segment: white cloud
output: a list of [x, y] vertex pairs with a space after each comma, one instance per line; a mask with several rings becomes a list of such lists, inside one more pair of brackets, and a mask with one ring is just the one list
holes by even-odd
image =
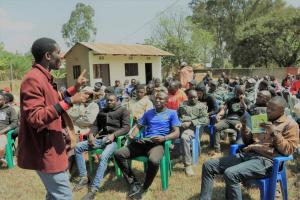
[[10, 18], [8, 14], [5, 10], [0, 8], [0, 30], [3, 31], [29, 31], [33, 30], [35, 26], [33, 23], [26, 21], [19, 20], [19, 21], [14, 20]]

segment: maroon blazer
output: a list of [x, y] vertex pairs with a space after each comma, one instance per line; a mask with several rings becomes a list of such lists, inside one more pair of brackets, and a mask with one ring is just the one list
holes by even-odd
[[21, 168], [41, 171], [47, 173], [58, 173], [66, 170], [68, 166], [68, 157], [66, 151], [66, 145], [63, 133], [62, 132], [62, 120], [60, 115], [53, 105], [57, 104], [60, 101], [57, 89], [53, 87], [52, 83], [53, 79], [52, 75], [45, 68], [38, 64], [35, 64], [32, 68], [25, 76], [22, 82], [20, 90], [20, 104], [21, 110], [19, 139], [18, 145], [19, 149], [18, 158], [18, 164]]

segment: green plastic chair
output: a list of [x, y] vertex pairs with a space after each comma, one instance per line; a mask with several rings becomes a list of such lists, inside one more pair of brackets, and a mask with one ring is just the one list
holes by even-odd
[[[101, 155], [103, 151], [103, 149], [94, 149], [89, 151], [88, 150], [89, 165], [89, 169], [91, 175], [94, 171], [94, 155]], [[114, 158], [113, 156], [113, 160], [115, 168], [115, 172], [117, 177], [118, 178], [122, 177], [122, 173], [120, 168], [118, 166]], [[121, 136], [117, 137], [117, 149], [121, 148], [122, 146], [122, 142], [126, 137], [126, 135]], [[133, 125], [133, 117], [134, 116], [130, 115], [130, 125], [131, 129]]]
[[[168, 189], [169, 181], [169, 174], [170, 156], [170, 152], [169, 148], [171, 143], [171, 141], [167, 140], [169, 141], [165, 141], [164, 146], [164, 154], [160, 162], [160, 172], [161, 178], [162, 190], [164, 191]], [[143, 162], [144, 166], [144, 172], [147, 169], [148, 157], [144, 156], [140, 156], [133, 159], [132, 160]], [[131, 161], [128, 162], [130, 162], [129, 164], [131, 167]]]
[[[170, 148], [171, 142], [170, 140], [166, 140], [164, 144], [164, 154], [160, 162], [160, 170], [162, 187], [163, 191], [167, 190], [169, 185], [168, 183], [170, 163]], [[143, 162], [144, 166], [144, 171], [148, 170], [147, 169], [148, 157], [144, 156], [141, 156], [134, 158], [129, 161], [129, 165], [131, 168], [131, 161], [133, 160]], [[138, 137], [142, 137], [142, 131], [141, 129], [137, 136]]]
[[[95, 149], [88, 151], [89, 165], [89, 170], [91, 175], [94, 171], [94, 157], [95, 153], [97, 155], [101, 155], [103, 151], [103, 149]], [[116, 161], [115, 160], [113, 156], [114, 161], [113, 159], [113, 163], [114, 162], [116, 176], [119, 178], [122, 177], [122, 173], [120, 169], [117, 165]], [[122, 140], [126, 137], [124, 136], [119, 136], [117, 139], [117, 149], [121, 148], [122, 144]]]
[[15, 130], [10, 130], [7, 134], [7, 138], [6, 151], [5, 156], [7, 163], [8, 168], [10, 169], [14, 167], [13, 154], [13, 147], [15, 144], [13, 139], [12, 138], [12, 134], [16, 133], [15, 132]]

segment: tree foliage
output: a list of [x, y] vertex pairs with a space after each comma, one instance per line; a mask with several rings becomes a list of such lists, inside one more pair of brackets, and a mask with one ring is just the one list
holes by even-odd
[[163, 76], [165, 77], [171, 73], [176, 72], [181, 62], [186, 62], [190, 64], [201, 61], [205, 62], [209, 60], [212, 38], [210, 34], [206, 31], [202, 30], [194, 30], [193, 24], [190, 23], [185, 14], [183, 10], [173, 10], [165, 14], [160, 17], [158, 23], [153, 27], [153, 31], [151, 37], [144, 42], [147, 44], [149, 44], [174, 54], [174, 56], [166, 57], [162, 58]]
[[[194, 13], [191, 16], [191, 20], [197, 27], [205, 30], [210, 32], [214, 37], [215, 45], [214, 50], [213, 61], [217, 67], [224, 67], [224, 59], [231, 59], [232, 54], [238, 44], [237, 35], [237, 31], [246, 23], [262, 17], [267, 15], [275, 10], [281, 9], [285, 7], [285, 3], [281, 0], [192, 0], [190, 5]], [[254, 57], [249, 59], [255, 59]]]
[[75, 8], [76, 9], [72, 11], [69, 21], [67, 23], [63, 24], [62, 31], [63, 38], [64, 38], [68, 47], [72, 46], [76, 43], [79, 42], [83, 42], [94, 41], [95, 36], [97, 31], [96, 26], [95, 28], [93, 19], [94, 15], [94, 10], [91, 6], [83, 4], [84, 3], [77, 3]]
[[32, 64], [32, 57], [30, 53], [27, 53], [23, 55], [19, 53], [11, 53], [5, 50], [4, 45], [3, 43], [0, 43], [0, 80], [8, 80], [10, 77], [10, 67], [12, 67], [12, 73], [13, 79], [22, 79], [23, 75], [31, 68]]
[[300, 55], [300, 10], [293, 8], [284, 8], [280, 9], [277, 9], [266, 15], [248, 22], [238, 30], [238, 44], [232, 54], [234, 65], [236, 66], [240, 65], [244, 67], [257, 66], [265, 66], [274, 65], [282, 67], [290, 66], [299, 63]]

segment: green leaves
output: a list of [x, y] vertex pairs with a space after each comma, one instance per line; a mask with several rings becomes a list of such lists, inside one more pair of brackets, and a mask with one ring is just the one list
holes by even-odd
[[24, 55], [17, 53], [12, 53], [5, 51], [4, 46], [1, 42], [0, 45], [0, 80], [5, 80], [9, 79], [10, 75], [10, 66], [12, 67], [13, 77], [13, 79], [22, 79], [24, 74], [31, 68], [32, 62], [32, 57], [29, 53]]
[[[268, 14], [248, 22], [239, 28], [237, 36], [238, 43], [232, 54], [234, 65], [240, 65], [244, 67], [257, 66], [266, 66], [274, 65], [282, 67], [285, 67], [299, 64], [300, 42], [300, 10], [293, 8], [282, 8], [274, 10]], [[248, 57], [248, 60], [244, 59]]]
[[95, 13], [94, 14], [94, 10], [91, 6], [81, 3], [77, 3], [74, 11], [72, 11], [69, 21], [67, 23], [63, 24], [62, 31], [63, 38], [64, 38], [68, 47], [72, 47], [75, 43], [80, 42], [85, 42], [94, 41], [95, 36], [97, 32], [97, 30], [94, 24], [93, 18]]

